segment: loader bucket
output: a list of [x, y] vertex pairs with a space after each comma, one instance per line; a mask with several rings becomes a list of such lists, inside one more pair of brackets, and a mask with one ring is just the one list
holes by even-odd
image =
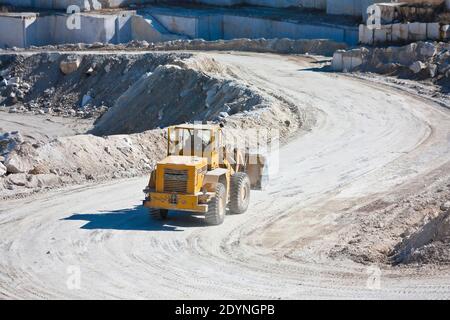
[[268, 159], [265, 155], [259, 154], [250, 154], [252, 153], [246, 155], [246, 172], [249, 177], [251, 184], [251, 190], [264, 190], [267, 185], [269, 180]]

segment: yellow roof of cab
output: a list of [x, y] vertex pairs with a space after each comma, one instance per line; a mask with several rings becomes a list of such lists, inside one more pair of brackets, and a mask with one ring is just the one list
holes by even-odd
[[221, 126], [214, 124], [182, 124], [180, 125], [176, 125], [171, 127], [171, 128], [182, 129], [189, 129], [206, 130], [212, 130], [217, 129]]
[[163, 164], [190, 165], [206, 165], [207, 163], [207, 159], [205, 158], [194, 156], [179, 156], [171, 155], [162, 160], [157, 163], [159, 164]]

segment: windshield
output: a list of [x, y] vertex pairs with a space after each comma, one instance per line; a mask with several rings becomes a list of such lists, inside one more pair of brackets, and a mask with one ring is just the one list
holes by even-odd
[[205, 156], [209, 153], [212, 147], [211, 142], [211, 131], [207, 129], [194, 129], [180, 128], [176, 128], [169, 131], [169, 155], [174, 155]]

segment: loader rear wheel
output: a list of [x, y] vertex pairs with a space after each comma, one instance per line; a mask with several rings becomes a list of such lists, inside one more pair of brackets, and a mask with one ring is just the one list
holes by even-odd
[[168, 216], [168, 210], [164, 209], [156, 209], [152, 208], [148, 210], [150, 211], [149, 212], [151, 217], [156, 220], [166, 220]]
[[236, 214], [241, 214], [247, 211], [249, 205], [250, 197], [250, 180], [247, 174], [242, 172], [238, 172], [231, 176], [230, 183], [230, 201], [229, 205], [231, 213]]
[[225, 217], [226, 209], [226, 193], [225, 186], [219, 182], [216, 186], [215, 197], [211, 199], [208, 205], [208, 211], [205, 215], [205, 220], [206, 224], [211, 225], [218, 225], [223, 223]]

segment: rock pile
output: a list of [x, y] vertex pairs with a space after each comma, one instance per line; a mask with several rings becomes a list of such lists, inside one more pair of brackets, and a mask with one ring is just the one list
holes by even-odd
[[19, 113], [46, 114], [69, 117], [90, 118], [97, 118], [104, 114], [120, 95], [126, 91], [130, 86], [140, 79], [143, 74], [153, 71], [157, 66], [165, 64], [179, 58], [174, 54], [150, 53], [146, 54], [112, 55], [93, 54], [89, 55], [51, 53], [38, 53], [34, 55], [8, 54], [0, 55], [0, 95], [0, 106], [10, 108], [10, 112]]
[[148, 173], [152, 168], [157, 160], [163, 157], [166, 144], [162, 131], [154, 130], [146, 133], [127, 136], [97, 137], [90, 135], [84, 135], [61, 138], [39, 145], [34, 145], [26, 141], [15, 145], [15, 135], [2, 139], [2, 145], [10, 146], [14, 145], [14, 149], [5, 155], [0, 163], [0, 198], [26, 194], [69, 184], [77, 184], [86, 181], [98, 181], [124, 177], [129, 177]]
[[357, 71], [374, 72], [384, 74], [394, 75], [406, 78], [419, 79], [431, 79], [435, 81], [439, 81], [449, 79], [450, 75], [450, 44], [443, 42], [417, 42], [402, 46], [393, 46], [385, 48], [368, 48], [364, 47], [347, 51], [339, 50], [333, 55], [332, 66], [334, 71]]
[[0, 97], [3, 97], [3, 104], [16, 104], [23, 101], [25, 97], [25, 95], [29, 92], [31, 88], [30, 84], [24, 81], [20, 77], [4, 76], [0, 76]]
[[212, 60], [206, 58], [202, 60], [196, 59], [192, 67], [189, 61], [180, 65], [166, 65], [157, 67], [154, 71], [143, 76], [122, 95], [118, 98], [116, 102], [105, 115], [98, 120], [92, 133], [96, 135], [103, 135], [135, 133], [144, 131], [159, 127], [163, 128], [173, 124], [195, 121], [205, 121], [226, 122], [229, 116], [254, 110], [268, 108], [273, 102], [271, 98], [262, 94], [258, 89], [228, 78], [220, 76], [211, 76], [197, 69], [199, 63], [202, 68], [221, 68]]
[[[309, 54], [331, 56], [336, 50], [348, 48], [347, 44], [326, 39], [296, 39], [282, 38], [268, 39], [262, 38], [256, 39], [243, 38], [239, 39], [208, 41], [201, 39], [188, 40], [184, 39], [170, 41], [150, 43], [146, 41], [133, 40], [128, 43], [122, 44], [99, 43], [89, 44], [80, 43], [74, 44], [49, 45], [40, 47], [32, 46], [27, 50], [34, 51], [64, 51], [68, 52], [85, 51], [115, 51], [119, 50], [130, 51], [168, 51], [172, 50], [227, 51], [233, 50], [237, 51], [260, 52], [286, 54]], [[16, 48], [6, 49], [5, 52], [15, 52], [21, 50]]]
[[332, 255], [336, 257], [342, 255], [349, 257], [355, 261], [367, 264], [382, 263], [397, 265], [406, 264], [431, 264], [450, 265], [450, 178], [441, 171], [435, 178], [431, 186], [419, 189], [408, 197], [390, 202], [385, 199], [378, 199], [358, 209], [355, 213], [358, 221], [348, 233], [343, 233], [338, 245], [333, 250]]
[[0, 167], [1, 176], [8, 174], [27, 173], [33, 170], [31, 157], [35, 155], [34, 149], [38, 146], [34, 146], [30, 143], [25, 141], [19, 131], [13, 131], [12, 132], [0, 133], [0, 163], [2, 164]]
[[450, 252], [449, 248], [450, 240], [450, 210], [448, 209], [431, 220], [418, 230], [398, 244], [394, 250], [393, 261], [398, 264], [401, 263], [405, 264], [416, 263], [427, 263], [450, 264]]
[[24, 140], [20, 133], [18, 131], [14, 131], [12, 132], [0, 133], [0, 160], [4, 161], [5, 157], [19, 145], [24, 142]]
[[[178, 65], [181, 60], [189, 58], [192, 54], [182, 53], [162, 53], [154, 51], [181, 50], [233, 50], [259, 52], [332, 55], [335, 50], [347, 48], [345, 44], [327, 40], [256, 39], [236, 39], [215, 41], [193, 40], [181, 40], [159, 43], [149, 43], [145, 41], [133, 41], [127, 44], [116, 45], [99, 43], [89, 44], [72, 44], [29, 48], [30, 52], [36, 50], [36, 54], [24, 55], [13, 49], [4, 51], [0, 56], [0, 107], [7, 107], [11, 113], [23, 113], [97, 119], [103, 116], [129, 88], [134, 87], [144, 80], [146, 74], [153, 73], [157, 67], [167, 65]], [[238, 105], [229, 105], [229, 109], [220, 110], [213, 116], [224, 118], [240, 109]], [[130, 53], [119, 55], [98, 54], [98, 50], [103, 51], [123, 50]], [[208, 99], [212, 100], [214, 90], [210, 90]], [[96, 52], [78, 54], [80, 50]], [[61, 51], [61, 53], [48, 51]]]

